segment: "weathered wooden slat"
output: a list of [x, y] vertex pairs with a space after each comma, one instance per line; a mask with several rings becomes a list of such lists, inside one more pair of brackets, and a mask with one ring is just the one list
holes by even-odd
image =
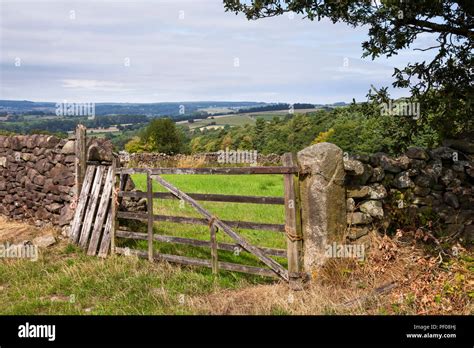
[[84, 250], [87, 246], [92, 225], [98, 203], [98, 198], [100, 191], [103, 179], [103, 175], [105, 168], [104, 166], [100, 166], [96, 168], [96, 173], [92, 189], [91, 196], [89, 200], [87, 209], [79, 240], [79, 244]]
[[217, 238], [216, 233], [217, 235], [217, 228], [214, 224], [210, 224], [210, 235], [211, 255], [211, 260], [212, 270], [213, 274], [218, 274], [218, 255]]
[[[159, 242], [172, 243], [186, 245], [190, 245], [198, 247], [210, 247], [211, 245], [209, 241], [187, 238], [166, 235], [154, 234], [154, 240]], [[118, 229], [116, 232], [116, 237], [121, 238], [141, 240], [147, 240], [147, 233], [142, 233], [122, 230]], [[285, 258], [287, 251], [283, 249], [268, 248], [259, 246], [258, 248], [267, 255], [276, 256]], [[232, 252], [236, 250], [236, 248], [242, 248], [241, 246], [237, 244], [218, 242], [217, 247], [218, 250], [223, 250]], [[246, 250], [242, 249], [242, 251], [246, 252]]]
[[[175, 255], [166, 254], [162, 254], [155, 252], [154, 255], [154, 260], [165, 261], [184, 264], [189, 265], [211, 267], [211, 264], [209, 260], [188, 257]], [[135, 255], [142, 258], [148, 259], [149, 255], [148, 256], [148, 251], [133, 249], [118, 247], [116, 247], [116, 253], [123, 255]]]
[[[301, 260], [302, 252], [302, 235], [301, 230], [299, 227], [299, 203], [296, 194], [295, 178], [293, 174], [285, 174], [284, 179], [285, 215], [286, 226], [285, 226], [287, 237], [288, 272], [289, 272], [290, 281], [292, 282], [301, 276], [302, 258]], [[282, 158], [283, 165], [293, 166], [295, 162], [292, 153], [285, 153]]]
[[87, 167], [87, 168], [81, 192], [80, 193], [77, 204], [73, 221], [71, 226], [70, 235], [70, 239], [73, 243], [77, 243], [79, 238], [83, 220], [84, 212], [85, 212], [88, 200], [90, 189], [92, 185], [96, 167], [92, 166]]
[[276, 261], [268, 257], [256, 247], [252, 245], [242, 237], [232, 230], [232, 228], [213, 215], [185, 193], [181, 191], [158, 175], [152, 175], [153, 179], [156, 180], [164, 187], [179, 198], [184, 200], [190, 204], [197, 211], [208, 219], [211, 224], [215, 224], [219, 229], [223, 231], [246, 250], [253, 254], [265, 264], [269, 267], [278, 275], [287, 281], [289, 280], [288, 275], [288, 271], [284, 268]]
[[[233, 195], [211, 194], [187, 193], [190, 197], [196, 200], [201, 201], [225, 202], [244, 203], [267, 204], [280, 205], [284, 204], [284, 197], [258, 196], [247, 196]], [[147, 192], [135, 191], [134, 192], [128, 191], [122, 191], [118, 193], [120, 197], [124, 197], [143, 198], [147, 197]], [[174, 199], [176, 198], [172, 193], [166, 192], [153, 192], [153, 198], [158, 199]]]
[[83, 187], [86, 172], [87, 164], [86, 162], [87, 158], [86, 130], [85, 125], [80, 124], [76, 126], [75, 139], [75, 175], [75, 184], [77, 192], [76, 193], [78, 197]]
[[102, 234], [102, 230], [105, 222], [107, 213], [109, 210], [110, 202], [110, 198], [112, 193], [114, 176], [112, 165], [108, 169], [100, 200], [99, 206], [96, 214], [93, 228], [89, 243], [87, 254], [90, 255], [96, 255], [99, 242]]
[[[277, 276], [272, 270], [258, 267], [242, 265], [233, 263], [223, 262], [219, 262], [218, 267], [223, 270], [233, 271], [269, 277], [275, 277]], [[154, 259], [158, 261], [164, 261], [181, 264], [193, 266], [202, 266], [212, 268], [211, 262], [208, 260], [193, 258], [182, 256], [154, 253]], [[129, 253], [131, 255], [135, 255], [141, 258], [148, 258], [148, 252], [134, 249], [121, 248], [117, 247], [116, 252], [117, 254], [126, 255]]]
[[154, 222], [153, 213], [153, 188], [152, 183], [153, 185], [152, 179], [150, 173], [147, 173], [147, 214], [147, 222], [148, 244], [148, 255], [149, 261], [153, 261], [153, 226]]
[[[117, 217], [118, 207], [120, 206], [122, 199], [121, 197], [118, 197], [117, 190], [114, 184], [113, 199], [114, 203], [112, 207], [113, 219], [113, 224], [111, 229], [110, 244], [110, 249], [112, 254], [116, 253], [115, 252], [115, 234], [117, 221]], [[119, 184], [118, 191], [121, 191], [125, 190], [126, 184], [129, 177], [129, 174], [120, 174]], [[116, 177], [117, 165], [117, 161], [115, 159], [113, 163], [114, 169], [114, 180]], [[115, 180], [114, 183], [115, 185]]]
[[98, 256], [103, 258], [106, 257], [111, 249], [111, 243], [113, 232], [114, 222], [113, 213], [108, 213], [107, 218], [101, 243], [98, 254]]
[[297, 167], [289, 167], [277, 166], [275, 167], [224, 167], [202, 168], [121, 168], [118, 173], [128, 174], [145, 173], [150, 171], [152, 175], [173, 174], [230, 174], [235, 175], [258, 174], [291, 174], [299, 172]]
[[[110, 250], [111, 254], [114, 254], [115, 242], [115, 233], [117, 226], [117, 213], [118, 207], [120, 203], [120, 199], [118, 196], [118, 190], [122, 189], [122, 184], [124, 190], [126, 185], [125, 185], [127, 178], [128, 180], [128, 175], [120, 175], [119, 187], [117, 189], [117, 178], [116, 174], [117, 166], [120, 165], [118, 159], [115, 157], [112, 163], [113, 173], [112, 200], [110, 211], [112, 221], [111, 223], [109, 237], [110, 241], [105, 240], [105, 243], [110, 244]], [[104, 245], [104, 247], [108, 250], [108, 245]], [[123, 177], [125, 177], [125, 181], [122, 182]]]
[[[255, 230], [261, 230], [279, 232], [285, 232], [285, 225], [281, 224], [256, 223], [252, 222], [242, 221], [235, 221], [221, 220], [232, 228], [250, 229]], [[176, 216], [160, 215], [154, 215], [154, 221], [161, 221], [179, 223], [191, 224], [208, 225], [208, 219]], [[145, 213], [129, 212], [117, 211], [117, 217], [120, 218], [137, 220], [146, 222], [149, 216]]]
[[275, 278], [273, 277], [278, 277], [272, 270], [253, 266], [248, 266], [239, 264], [224, 262], [219, 261], [221, 262], [218, 263], [219, 269], [230, 271], [245, 273], [257, 275], [262, 276], [270, 277]]

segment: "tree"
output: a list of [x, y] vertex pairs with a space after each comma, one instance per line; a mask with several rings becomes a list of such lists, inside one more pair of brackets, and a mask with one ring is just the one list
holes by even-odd
[[169, 154], [175, 154], [180, 152], [183, 148], [183, 135], [177, 128], [174, 122], [168, 118], [160, 118], [151, 121], [146, 129], [141, 136], [141, 143], [146, 145], [151, 151]]
[[317, 143], [327, 142], [330, 137], [334, 134], [334, 130], [335, 129], [331, 128], [329, 130], [324, 132], [320, 132], [317, 137], [316, 137], [312, 143], [313, 144], [319, 144]]
[[266, 123], [264, 119], [260, 117], [256, 119], [255, 134], [255, 139], [254, 143], [257, 151], [261, 152], [263, 149], [264, 144], [265, 140], [265, 133]]
[[124, 147], [126, 152], [133, 153], [145, 152], [147, 151], [146, 147], [141, 141], [139, 137], [134, 137], [126, 143]]
[[231, 135], [230, 133], [226, 135], [225, 135], [221, 143], [221, 149], [223, 150], [228, 149], [226, 148], [232, 149], [233, 144], [233, 140]]
[[[420, 103], [421, 111], [421, 118], [411, 124], [412, 128], [419, 130], [425, 128], [426, 122], [442, 135], [448, 136], [472, 130], [474, 125], [472, 120], [474, 92], [473, 52], [474, 24], [474, 2], [470, 0], [419, 0], [415, 1], [383, 0], [376, 2], [365, 0], [253, 0], [243, 3], [237, 0], [224, 0], [225, 9], [236, 13], [243, 12], [249, 20], [280, 15], [289, 12], [304, 14], [309, 20], [328, 18], [334, 23], [343, 22], [353, 27], [365, 25], [369, 28], [369, 37], [367, 41], [362, 42], [363, 57], [375, 58], [384, 55], [388, 57], [395, 55], [401, 50], [410, 47], [422, 33], [435, 35], [437, 44], [431, 47], [414, 48], [421, 51], [434, 51], [437, 55], [429, 62], [424, 61], [410, 64], [403, 68], [396, 68], [393, 75], [395, 79], [392, 86], [402, 88], [409, 88], [413, 99]], [[378, 102], [386, 101], [388, 97], [387, 88], [382, 88], [374, 95], [369, 92], [369, 99]]]

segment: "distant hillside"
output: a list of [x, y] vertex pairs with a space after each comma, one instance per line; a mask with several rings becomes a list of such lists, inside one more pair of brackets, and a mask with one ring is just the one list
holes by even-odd
[[[151, 117], [158, 116], [169, 116], [177, 120], [189, 118], [190, 115], [223, 115], [235, 112], [236, 113], [257, 112], [261, 111], [288, 110], [291, 105], [286, 103], [271, 103], [244, 101], [240, 102], [220, 101], [202, 101], [198, 102], [174, 102], [152, 103], [95, 103], [95, 114], [99, 116], [108, 115], [143, 115]], [[54, 115], [56, 111], [56, 102], [40, 102], [8, 100], [0, 100], [0, 116], [5, 114], [26, 115]], [[345, 106], [344, 101], [339, 103], [323, 105], [319, 104], [297, 103], [293, 104], [293, 109], [304, 109], [318, 107]]]
[[[268, 103], [242, 101], [242, 102], [210, 101], [203, 101], [201, 102], [175, 102], [153, 103], [95, 103], [95, 115], [112, 115], [116, 114], [127, 115], [165, 116], [179, 116], [185, 114], [197, 113], [200, 109], [213, 108], [224, 108], [237, 109], [264, 106]], [[56, 102], [38, 102], [24, 101], [0, 100], [0, 113], [22, 114], [47, 115], [55, 114], [56, 110]]]

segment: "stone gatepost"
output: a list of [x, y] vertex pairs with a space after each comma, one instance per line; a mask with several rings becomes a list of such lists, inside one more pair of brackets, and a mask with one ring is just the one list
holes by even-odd
[[346, 225], [346, 200], [344, 182], [345, 173], [343, 159], [343, 151], [334, 144], [324, 142], [310, 146], [297, 153], [298, 164], [301, 170], [299, 183], [300, 187], [302, 232], [304, 237], [303, 256], [304, 272], [312, 274], [324, 263], [326, 247], [334, 242], [341, 243]]

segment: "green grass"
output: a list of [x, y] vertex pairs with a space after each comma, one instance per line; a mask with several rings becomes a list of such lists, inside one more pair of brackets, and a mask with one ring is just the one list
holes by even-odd
[[[162, 175], [163, 178], [187, 193], [213, 193], [237, 195], [283, 196], [283, 177], [274, 175]], [[222, 220], [243, 221], [266, 223], [284, 223], [284, 208], [280, 205], [266, 205], [242, 203], [210, 202], [200, 202], [203, 207]], [[154, 233], [209, 241], [209, 230], [207, 226], [159, 222], [154, 225]], [[286, 245], [284, 234], [279, 232], [236, 229], [238, 233], [253, 245], [276, 248], [285, 249]], [[154, 199], [154, 214], [190, 217], [203, 217], [189, 205], [176, 199]], [[209, 259], [210, 255], [210, 249], [183, 245], [155, 242], [155, 250], [166, 253]], [[264, 266], [261, 262], [251, 254], [243, 251], [239, 253], [219, 250], [219, 260], [257, 266]], [[141, 241], [122, 240], [121, 246], [125, 246], [147, 250], [147, 241]], [[135, 174], [133, 179], [138, 190], [146, 191], [146, 176], [142, 174]], [[229, 243], [235, 242], [223, 232], [219, 231], [216, 240]], [[143, 224], [132, 223], [132, 229], [145, 232], [147, 226]], [[153, 187], [154, 192], [165, 192], [164, 188], [155, 181]], [[286, 267], [286, 259], [276, 257], [275, 259]]]
[[[208, 126], [212, 123], [216, 126], [223, 126], [227, 125], [232, 126], [241, 126], [249, 124], [254, 124], [258, 118], [262, 118], [267, 121], [271, 121], [274, 117], [283, 118], [288, 114], [288, 110], [278, 110], [274, 111], [269, 111], [255, 112], [236, 114], [231, 114], [227, 116], [215, 116], [214, 120], [207, 118], [194, 121], [196, 122], [183, 124], [191, 129], [195, 129]], [[313, 111], [317, 109], [300, 109], [295, 111], [295, 113], [301, 113], [305, 114]]]
[[214, 277], [210, 270], [175, 266], [163, 262], [153, 263], [133, 257], [113, 256], [103, 259], [88, 256], [79, 248], [62, 245], [42, 252], [38, 261], [34, 262], [27, 260], [0, 260], [0, 315], [53, 314], [115, 314], [119, 315], [148, 314], [193, 314], [195, 309], [187, 302], [191, 297], [204, 295], [222, 289], [234, 289], [265, 281], [256, 277], [238, 278], [227, 272]]
[[[0, 314], [196, 314], [199, 309], [187, 301], [226, 289], [239, 289], [255, 284], [270, 284], [275, 279], [235, 272], [222, 271], [214, 276], [209, 268], [169, 264], [165, 262], [152, 262], [132, 256], [110, 256], [105, 259], [87, 256], [82, 250], [65, 242], [41, 252], [39, 261], [19, 260], [0, 260]], [[189, 193], [209, 193], [283, 196], [283, 180], [281, 176], [254, 175], [250, 176], [190, 175], [162, 175], [165, 179]], [[209, 202], [202, 202], [203, 206], [222, 219], [253, 221], [273, 223], [284, 223], [283, 206]], [[209, 240], [208, 226], [199, 226], [169, 223], [155, 223], [154, 233]], [[236, 230], [254, 245], [285, 248], [284, 234], [270, 231]], [[158, 252], [210, 259], [210, 249], [155, 242], [154, 247]], [[199, 216], [188, 206], [180, 207], [179, 201], [156, 199], [154, 203], [154, 212], [158, 214], [189, 216]], [[252, 255], [244, 252], [237, 255], [231, 252], [219, 251], [219, 260], [266, 267]], [[146, 241], [135, 241], [122, 239], [118, 241], [118, 245], [147, 250]], [[145, 190], [145, 175], [134, 175], [134, 180], [138, 189]], [[218, 240], [233, 243], [231, 239], [219, 231]], [[156, 191], [164, 191], [157, 182], [153, 184]], [[146, 232], [146, 226], [136, 226]], [[284, 265], [286, 260], [275, 258]]]

